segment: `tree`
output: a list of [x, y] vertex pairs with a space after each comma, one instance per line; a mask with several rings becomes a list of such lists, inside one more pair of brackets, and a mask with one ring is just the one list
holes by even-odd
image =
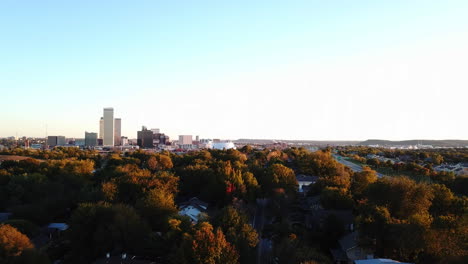
[[237, 248], [240, 256], [240, 263], [247, 263], [252, 261], [254, 254], [253, 250], [259, 242], [258, 234], [252, 226], [248, 223], [247, 216], [232, 206], [228, 206], [223, 208], [219, 215], [214, 219], [214, 223], [221, 228], [226, 237], [227, 241], [228, 241]]
[[102, 256], [107, 252], [113, 251], [133, 253], [138, 251], [145, 247], [150, 230], [146, 223], [139, 216], [132, 207], [120, 204], [112, 205], [105, 203], [97, 204], [82, 204], [74, 211], [70, 220], [70, 228], [68, 234], [73, 249], [71, 261], [81, 263], [88, 262], [98, 256]]
[[353, 201], [351, 196], [346, 190], [346, 189], [334, 187], [325, 187], [325, 189], [323, 189], [320, 197], [321, 203], [324, 207], [324, 208], [337, 209], [352, 209], [353, 207]]
[[213, 228], [210, 224], [206, 222], [202, 222], [199, 226], [195, 233], [193, 237], [192, 245], [192, 249], [193, 259], [195, 263], [200, 264], [234, 264], [238, 263], [238, 255], [236, 251], [232, 245], [227, 241], [223, 233], [219, 228], [213, 233]]
[[363, 171], [354, 173], [352, 180], [351, 186], [351, 190], [354, 196], [355, 195], [361, 195], [364, 190], [368, 185], [378, 180], [376, 171], [373, 170], [366, 166], [364, 168], [363, 166]]
[[0, 227], [0, 262], [6, 261], [14, 257], [20, 256], [24, 250], [35, 248], [31, 242], [28, 237], [20, 232], [15, 228], [9, 225], [2, 224]]
[[297, 184], [294, 171], [291, 169], [281, 164], [273, 164], [267, 169], [267, 173], [261, 179], [261, 185], [265, 191], [270, 192], [275, 188], [281, 188], [285, 189], [288, 193], [295, 192]]
[[163, 189], [156, 188], [149, 191], [144, 199], [138, 203], [138, 207], [139, 207], [141, 211], [143, 216], [147, 219], [154, 230], [162, 230], [167, 222], [168, 218], [173, 214], [177, 213], [177, 209], [174, 202], [174, 198], [172, 194], [167, 192]]
[[443, 215], [447, 214], [450, 210], [452, 206], [452, 202], [454, 198], [454, 196], [452, 192], [446, 186], [438, 184], [432, 184], [431, 187], [433, 191], [434, 195], [430, 209], [431, 214], [436, 216]]
[[415, 214], [427, 214], [427, 211], [431, 205], [431, 201], [433, 198], [433, 193], [429, 185], [422, 183], [418, 183], [406, 177], [384, 177], [372, 184], [365, 190], [364, 195], [371, 202], [379, 206], [386, 206], [389, 210], [392, 216], [401, 219], [406, 219]]

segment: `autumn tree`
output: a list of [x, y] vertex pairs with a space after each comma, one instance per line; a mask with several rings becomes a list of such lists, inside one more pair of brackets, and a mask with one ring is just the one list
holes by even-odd
[[155, 230], [162, 230], [169, 217], [174, 214], [177, 213], [177, 209], [175, 205], [174, 198], [173, 194], [163, 189], [156, 188], [147, 192], [146, 196], [136, 205], [140, 210], [143, 216], [147, 219], [151, 226]]
[[234, 264], [238, 263], [238, 255], [235, 249], [226, 239], [223, 233], [218, 227], [213, 233], [213, 228], [210, 224], [206, 222], [202, 222], [194, 233], [192, 243], [192, 248], [193, 259], [194, 263], [201, 264]]
[[0, 262], [6, 262], [14, 257], [20, 256], [25, 250], [30, 249], [34, 247], [27, 236], [18, 231], [17, 229], [9, 225], [1, 224], [0, 227]]
[[376, 171], [373, 170], [366, 166], [365, 166], [361, 172], [357, 172], [353, 174], [351, 185], [351, 190], [354, 195], [361, 195], [364, 190], [368, 185], [377, 181], [377, 175]]

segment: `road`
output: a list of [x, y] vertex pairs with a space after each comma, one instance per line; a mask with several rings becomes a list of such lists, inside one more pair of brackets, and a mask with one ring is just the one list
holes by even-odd
[[[337, 161], [346, 166], [350, 168], [354, 171], [356, 172], [360, 172], [363, 170], [362, 166], [359, 165], [349, 161], [345, 159], [344, 158], [344, 157], [337, 155], [333, 155], [333, 156]], [[380, 178], [384, 176], [383, 174], [377, 172], [377, 177]]]
[[256, 229], [259, 236], [259, 242], [257, 246], [257, 263], [259, 264], [270, 263], [271, 257], [272, 241], [266, 238], [262, 238], [262, 233], [265, 223], [265, 208], [268, 201], [267, 199], [257, 199], [257, 206], [255, 214], [253, 221], [253, 227]]

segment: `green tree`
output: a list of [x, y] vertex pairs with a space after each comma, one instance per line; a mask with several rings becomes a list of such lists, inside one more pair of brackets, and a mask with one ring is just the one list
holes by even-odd
[[259, 241], [258, 235], [254, 228], [248, 223], [247, 216], [232, 206], [228, 206], [223, 208], [220, 213], [214, 220], [215, 225], [220, 227], [225, 235], [227, 240], [233, 245], [234, 245], [239, 253], [241, 263], [250, 263], [254, 258], [255, 254], [254, 249]]
[[97, 204], [82, 204], [74, 211], [70, 220], [70, 228], [68, 234], [73, 249], [70, 261], [74, 263], [81, 263], [88, 262], [98, 256], [102, 256], [107, 252], [111, 252], [115, 250], [121, 252], [136, 253], [146, 246], [148, 234], [150, 233], [150, 229], [135, 211], [132, 207], [120, 204], [112, 205], [105, 203]]

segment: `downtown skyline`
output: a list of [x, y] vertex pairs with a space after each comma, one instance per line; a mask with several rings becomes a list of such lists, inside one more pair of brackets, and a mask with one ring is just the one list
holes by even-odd
[[313, 140], [418, 139], [468, 139], [468, 124], [466, 120], [468, 45], [468, 2], [464, 1], [395, 1], [384, 3], [361, 1], [345, 4], [337, 2], [303, 1], [256, 3], [244, 1], [229, 4], [207, 1], [179, 4], [150, 1], [99, 3], [86, 1], [75, 4], [52, 1], [46, 4], [29, 1], [28, 5], [11, 2], [0, 2], [0, 29], [4, 32], [0, 38], [0, 99], [2, 106], [0, 114], [0, 137], [17, 136], [43, 137], [47, 134], [83, 138], [85, 131], [99, 132], [99, 122], [103, 107], [111, 106], [123, 121], [121, 135], [136, 139], [136, 132], [144, 125], [150, 128], [160, 128], [173, 138], [185, 134], [200, 135], [205, 138], [236, 139], [240, 138]]

